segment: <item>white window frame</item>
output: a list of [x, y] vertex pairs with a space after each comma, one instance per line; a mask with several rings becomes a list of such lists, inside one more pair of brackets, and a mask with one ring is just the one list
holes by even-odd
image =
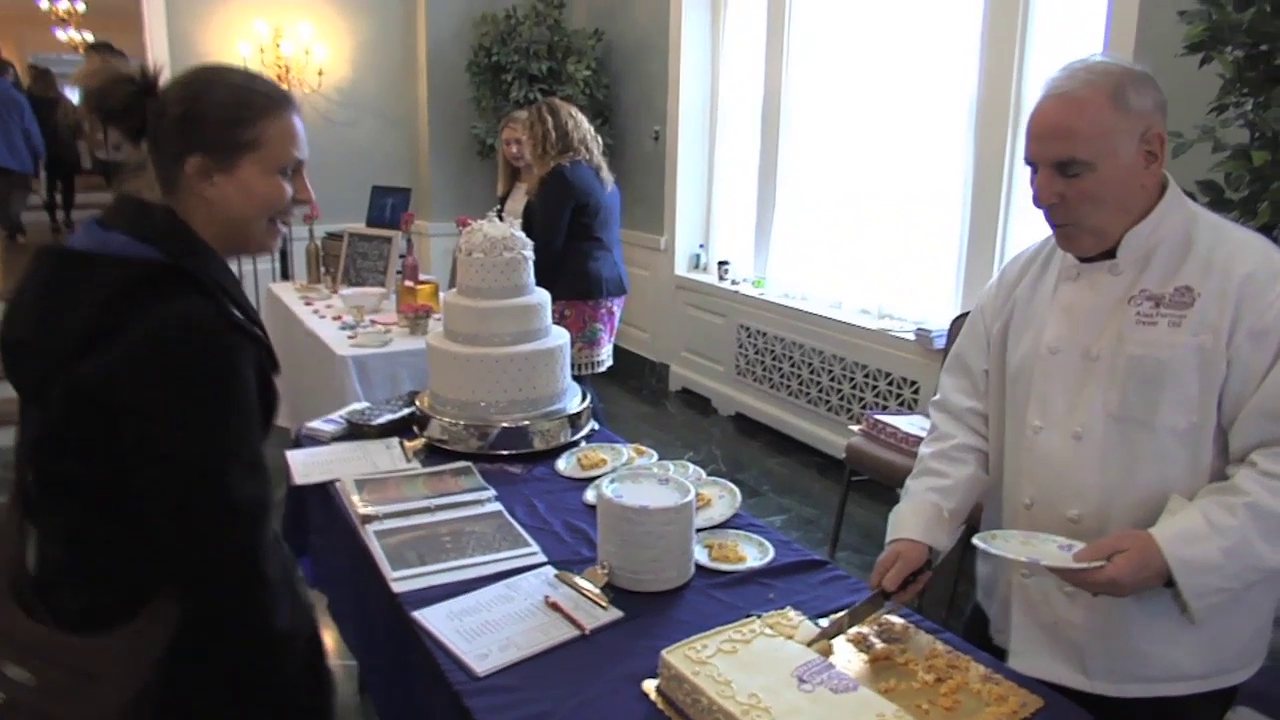
[[[1015, 156], [1020, 103], [1035, 100], [1019, 97], [1022, 46], [1031, 0], [989, 0], [983, 23], [983, 62], [980, 75], [978, 112], [975, 121], [974, 158], [968, 217], [968, 235], [958, 269], [958, 308], [969, 308], [997, 270], [1002, 256], [1004, 204], [1022, 161]], [[675, 275], [703, 278], [686, 270], [684, 260], [703, 243], [714, 258], [708, 235], [711, 155], [714, 105], [716, 8], [722, 0], [670, 0], [665, 230], [673, 245], [672, 262]], [[763, 0], [769, 3], [770, 25], [767, 43], [766, 100], [763, 112], [760, 187], [761, 209], [757, 216], [754, 273], [763, 276], [768, 251], [780, 110], [788, 0]], [[1132, 60], [1136, 38], [1140, 0], [1111, 0], [1104, 51], [1115, 57]], [[848, 324], [859, 324], [815, 306], [803, 310]], [[761, 297], [765, 302], [794, 305]]]

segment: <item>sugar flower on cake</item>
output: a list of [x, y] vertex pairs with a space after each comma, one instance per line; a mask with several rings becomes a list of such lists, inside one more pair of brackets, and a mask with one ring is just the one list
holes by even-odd
[[471, 257], [485, 257], [524, 256], [532, 258], [533, 246], [532, 242], [519, 228], [493, 217], [488, 217], [483, 220], [474, 222], [463, 230], [459, 243], [459, 253]]

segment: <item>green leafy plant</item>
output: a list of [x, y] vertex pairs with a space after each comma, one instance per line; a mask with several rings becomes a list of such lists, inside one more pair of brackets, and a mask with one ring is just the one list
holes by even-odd
[[1197, 0], [1197, 7], [1176, 13], [1186, 28], [1181, 56], [1199, 56], [1199, 68], [1216, 64], [1220, 87], [1208, 107], [1208, 120], [1198, 125], [1193, 133], [1170, 132], [1174, 159], [1196, 146], [1206, 144], [1217, 159], [1209, 171], [1221, 177], [1194, 181], [1197, 200], [1216, 212], [1255, 229], [1280, 244], [1280, 0]]
[[607, 148], [611, 145], [610, 122], [610, 81], [603, 71], [604, 34], [602, 30], [570, 27], [566, 14], [566, 0], [528, 0], [499, 12], [484, 12], [476, 21], [477, 38], [466, 66], [472, 92], [472, 103], [479, 120], [470, 127], [478, 155], [485, 159], [494, 157], [498, 143], [498, 124], [510, 111], [529, 106], [546, 97], [558, 97], [578, 106], [594, 124]]

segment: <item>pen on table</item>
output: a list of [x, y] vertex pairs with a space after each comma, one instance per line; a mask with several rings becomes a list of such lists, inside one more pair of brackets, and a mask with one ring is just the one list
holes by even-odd
[[575, 616], [557, 600], [549, 595], [545, 595], [544, 600], [546, 606], [562, 617], [584, 635], [589, 635], [590, 631], [589, 627]]

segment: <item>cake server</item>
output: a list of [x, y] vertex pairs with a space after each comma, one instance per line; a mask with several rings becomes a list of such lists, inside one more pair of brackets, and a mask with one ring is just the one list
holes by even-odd
[[[842, 614], [833, 619], [813, 638], [806, 644], [810, 647], [837, 637], [862, 624], [883, 612], [896, 593], [881, 590], [872, 592], [868, 597], [852, 606]], [[932, 560], [927, 560], [924, 564], [905, 579], [901, 585], [902, 589], [908, 587], [933, 568]]]

